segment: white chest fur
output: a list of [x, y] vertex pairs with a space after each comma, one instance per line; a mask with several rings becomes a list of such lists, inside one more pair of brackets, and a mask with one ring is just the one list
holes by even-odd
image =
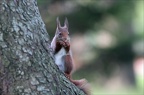
[[67, 54], [66, 53], [66, 52], [64, 48], [61, 48], [61, 49], [58, 53], [54, 55], [55, 59], [55, 63], [58, 65], [59, 69], [63, 71], [63, 73], [65, 69], [64, 66], [64, 61], [62, 57]]

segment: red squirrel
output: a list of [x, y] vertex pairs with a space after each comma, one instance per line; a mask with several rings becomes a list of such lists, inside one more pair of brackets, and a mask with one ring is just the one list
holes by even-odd
[[64, 25], [62, 28], [60, 22], [58, 16], [56, 21], [57, 23], [57, 25], [56, 32], [54, 37], [51, 43], [51, 48], [53, 49], [55, 62], [61, 71], [64, 72], [64, 73], [68, 79], [78, 87], [84, 91], [87, 95], [89, 95], [88, 86], [88, 84], [86, 80], [85, 79], [75, 80], [72, 79], [72, 73], [71, 75], [73, 68], [74, 63], [73, 65], [73, 63], [71, 50], [70, 47], [70, 40], [68, 28], [68, 21], [66, 17], [64, 24]]

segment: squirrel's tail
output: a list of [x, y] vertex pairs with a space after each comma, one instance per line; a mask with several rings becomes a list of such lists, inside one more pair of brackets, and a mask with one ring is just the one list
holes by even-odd
[[90, 95], [90, 85], [87, 81], [86, 79], [74, 80], [70, 79], [71, 82], [73, 83], [82, 90], [83, 90], [86, 95]]

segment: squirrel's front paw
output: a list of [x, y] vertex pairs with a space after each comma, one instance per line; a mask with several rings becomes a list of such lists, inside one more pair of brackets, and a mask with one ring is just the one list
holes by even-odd
[[66, 43], [66, 47], [70, 47], [70, 44], [68, 43]]
[[59, 42], [60, 44], [61, 45], [65, 47], [65, 42], [61, 41]]
[[67, 48], [68, 47], [70, 46], [70, 42], [66, 41], [68, 42], [65, 42]]

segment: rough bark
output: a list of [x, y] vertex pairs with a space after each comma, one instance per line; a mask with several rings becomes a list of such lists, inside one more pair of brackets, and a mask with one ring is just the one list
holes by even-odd
[[48, 34], [45, 28], [45, 26], [41, 18], [37, 5], [36, 0], [0, 0], [0, 95], [84, 95], [84, 93], [73, 84], [66, 78], [62, 72], [60, 72], [58, 68], [54, 63], [52, 55], [52, 52], [50, 48], [50, 42]]

